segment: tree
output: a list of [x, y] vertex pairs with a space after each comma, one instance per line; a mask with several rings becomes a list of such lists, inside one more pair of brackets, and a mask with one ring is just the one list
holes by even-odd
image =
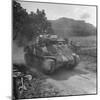
[[19, 3], [14, 0], [13, 3], [13, 39], [14, 41], [17, 37], [18, 33], [22, 30], [22, 26], [24, 25], [25, 20], [28, 15], [26, 11], [26, 9], [23, 9], [20, 4], [21, 3]]
[[52, 34], [53, 32], [51, 25], [51, 23], [47, 20], [46, 15], [44, 10], [40, 11], [41, 10], [37, 9], [36, 13], [31, 12], [30, 16], [31, 18], [30, 17], [31, 21], [31, 22], [35, 29], [36, 29], [35, 32], [37, 35], [42, 34]]
[[30, 41], [34, 38], [35, 39], [38, 35], [43, 34], [49, 34], [53, 33], [52, 26], [51, 28], [51, 23], [47, 20], [46, 15], [44, 10], [40, 11], [38, 8], [35, 14], [33, 11], [29, 14], [26, 12], [26, 9], [22, 8], [20, 4], [21, 3], [19, 3], [14, 0], [13, 3], [13, 40], [17, 40], [19, 43], [20, 44], [24, 45], [22, 44], [26, 42], [23, 41]]

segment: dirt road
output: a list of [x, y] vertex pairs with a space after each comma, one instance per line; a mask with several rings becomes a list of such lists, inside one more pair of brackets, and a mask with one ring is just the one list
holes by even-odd
[[85, 69], [84, 68], [86, 65], [85, 66], [84, 62], [80, 62], [78, 66], [73, 70], [67, 70], [63, 68], [64, 69], [60, 69], [52, 75], [48, 76], [51, 78], [47, 79], [48, 82], [54, 85], [61, 91], [60, 94], [61, 95], [72, 95], [87, 94], [95, 94], [96, 92], [96, 74], [92, 72]]
[[[49, 76], [46, 80], [47, 80], [47, 82], [51, 84], [56, 87], [56, 88], [60, 90], [60, 95], [72, 95], [87, 94], [95, 94], [96, 92], [96, 62], [94, 60], [97, 58], [89, 57], [85, 57], [87, 56], [83, 57], [82, 55], [82, 59], [78, 66], [74, 69], [73, 70], [69, 70], [62, 68], [58, 69], [55, 73], [54, 71], [54, 74], [50, 75]], [[21, 50], [17, 49], [16, 48], [14, 45], [15, 50], [14, 48], [15, 52], [13, 54], [13, 62], [17, 63], [24, 62], [24, 54], [22, 48]], [[21, 52], [18, 52], [19, 51]]]

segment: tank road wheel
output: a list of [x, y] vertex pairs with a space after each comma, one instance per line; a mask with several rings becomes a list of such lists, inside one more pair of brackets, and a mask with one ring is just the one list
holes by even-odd
[[55, 61], [52, 59], [45, 59], [44, 63], [43, 64], [43, 72], [47, 74], [50, 74], [54, 72], [55, 68]]
[[74, 61], [73, 62], [75, 63], [69, 64], [69, 69], [72, 69], [76, 67], [79, 63], [80, 59], [78, 55], [73, 55], [74, 60], [73, 58]]
[[74, 65], [77, 66], [79, 63], [80, 59], [79, 55], [75, 55], [77, 56], [73, 56], [75, 61]]

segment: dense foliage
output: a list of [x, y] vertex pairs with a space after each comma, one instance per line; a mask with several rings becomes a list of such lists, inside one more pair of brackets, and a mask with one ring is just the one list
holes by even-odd
[[27, 43], [29, 41], [31, 41], [34, 37], [34, 39], [40, 34], [49, 34], [53, 33], [53, 31], [51, 27], [51, 23], [47, 20], [46, 15], [44, 10], [40, 11], [38, 8], [36, 12], [30, 12], [29, 15], [26, 11], [26, 9], [22, 8], [20, 3], [19, 3], [14, 0], [13, 3], [13, 40], [17, 40], [20, 45], [23, 45], [24, 42], [24, 44]]

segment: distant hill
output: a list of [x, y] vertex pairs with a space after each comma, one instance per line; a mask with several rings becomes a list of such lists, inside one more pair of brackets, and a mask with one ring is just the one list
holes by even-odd
[[74, 36], [85, 36], [96, 35], [96, 29], [92, 24], [86, 23], [85, 22], [85, 21], [80, 20], [76, 20], [68, 18], [62, 17], [62, 18], [55, 20], [50, 20], [50, 21], [52, 25], [52, 27], [54, 31], [54, 33], [58, 35], [63, 37]]

